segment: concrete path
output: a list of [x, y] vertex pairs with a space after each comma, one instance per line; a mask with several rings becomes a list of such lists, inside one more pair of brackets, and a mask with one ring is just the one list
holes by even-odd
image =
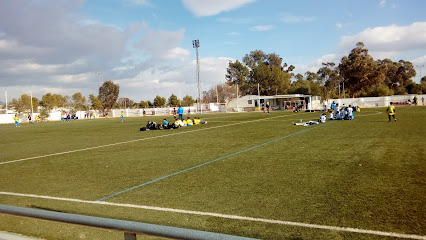
[[25, 236], [19, 234], [6, 232], [0, 231], [0, 240], [43, 240], [39, 238], [37, 238]]

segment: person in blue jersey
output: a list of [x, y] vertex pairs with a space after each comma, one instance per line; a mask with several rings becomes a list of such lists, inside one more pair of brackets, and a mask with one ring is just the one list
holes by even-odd
[[183, 119], [183, 113], [184, 111], [182, 107], [180, 105], [177, 111], [178, 115], [179, 115], [179, 119]]

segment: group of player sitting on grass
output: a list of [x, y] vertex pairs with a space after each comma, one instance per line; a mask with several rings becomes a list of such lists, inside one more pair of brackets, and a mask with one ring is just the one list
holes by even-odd
[[201, 122], [200, 118], [194, 117], [193, 121], [190, 117], [187, 117], [187, 119], [180, 120], [182, 119], [176, 117], [174, 123], [170, 122], [167, 121], [167, 119], [163, 119], [163, 123], [161, 124], [156, 124], [158, 123], [152, 121], [148, 121], [146, 127], [144, 127], [140, 128], [140, 131], [154, 130], [171, 129], [176, 129], [180, 127], [192, 126], [195, 125], [202, 124], [206, 124], [207, 122], [205, 121]]
[[355, 106], [353, 108], [350, 104], [347, 108], [344, 104], [342, 108], [339, 108], [339, 104], [335, 104], [337, 105], [335, 107], [331, 109], [329, 120], [353, 120], [354, 116], [354, 112], [359, 112], [360, 110], [359, 108]]
[[[355, 106], [353, 108], [350, 104], [347, 108], [343, 105], [342, 109], [341, 107], [340, 109], [337, 103], [334, 107], [333, 105], [331, 110], [330, 108], [330, 111], [329, 120], [353, 120], [354, 116], [354, 111], [360, 112], [359, 111], [361, 110], [359, 108]], [[318, 120], [319, 121], [312, 121], [304, 122], [296, 123], [293, 122], [294, 125], [308, 126], [326, 122], [327, 117], [326, 112], [323, 112], [320, 116]]]

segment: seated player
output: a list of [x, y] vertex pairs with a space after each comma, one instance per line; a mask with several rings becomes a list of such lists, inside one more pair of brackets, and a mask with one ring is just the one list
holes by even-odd
[[320, 115], [319, 122], [322, 123], [326, 122], [326, 113], [323, 113]]
[[193, 125], [193, 121], [189, 118], [191, 117], [187, 117], [186, 123], [187, 121], [187, 126], [192, 126]]
[[174, 129], [181, 127], [180, 126], [179, 122], [179, 118], [176, 118], [174, 123], [173, 126]]
[[202, 123], [199, 117], [197, 121], [198, 121], [198, 124], [207, 124], [207, 121], [203, 121]]
[[194, 121], [193, 119], [194, 125], [198, 125], [200, 121], [199, 118], [195, 117], [194, 116]]
[[163, 128], [164, 129], [169, 129], [169, 121], [168, 123], [167, 119], [163, 119], [163, 126], [162, 124]]
[[179, 117], [178, 119], [178, 123], [179, 127], [182, 127], [186, 126], [186, 122], [185, 124], [184, 121], [187, 122], [184, 120], [182, 121]]
[[147, 130], [155, 130], [156, 128], [156, 123], [152, 121], [148, 121], [146, 126]]

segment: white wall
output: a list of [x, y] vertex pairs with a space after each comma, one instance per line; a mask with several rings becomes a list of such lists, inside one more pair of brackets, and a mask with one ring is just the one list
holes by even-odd
[[417, 99], [418, 105], [422, 105], [421, 101], [422, 97], [426, 99], [426, 94], [420, 95], [413, 94], [410, 94], [406, 95], [398, 95], [379, 97], [370, 97], [356, 98], [334, 99], [329, 99], [327, 102], [327, 106], [329, 109], [331, 104], [334, 100], [335, 103], [339, 103], [339, 106], [342, 106], [344, 103], [346, 106], [350, 105], [354, 106], [358, 106], [362, 108], [377, 107], [382, 107], [387, 106], [392, 102], [405, 102], [409, 100], [413, 101], [414, 96], [417, 96]]

